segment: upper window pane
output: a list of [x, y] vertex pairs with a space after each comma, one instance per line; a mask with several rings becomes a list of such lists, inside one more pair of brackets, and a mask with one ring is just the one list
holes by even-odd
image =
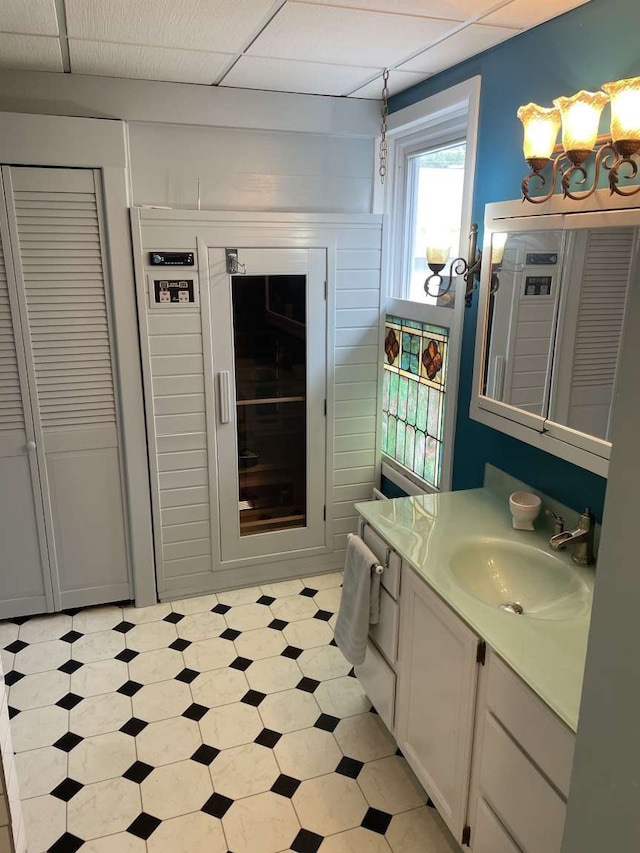
[[407, 166], [407, 231], [408, 247], [405, 280], [408, 284], [407, 291], [409, 300], [430, 304], [453, 305], [455, 295], [453, 291], [438, 300], [425, 294], [424, 283], [428, 273], [426, 258], [427, 239], [434, 238], [451, 246], [450, 260], [442, 274], [448, 275], [451, 261], [458, 256], [459, 252], [463, 197], [466, 142], [459, 142], [454, 144], [409, 156]]

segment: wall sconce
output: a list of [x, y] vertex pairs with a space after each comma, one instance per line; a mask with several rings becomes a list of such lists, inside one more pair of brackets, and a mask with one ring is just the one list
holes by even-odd
[[[554, 98], [554, 108], [545, 108], [533, 103], [520, 107], [517, 114], [524, 127], [524, 156], [532, 171], [522, 182], [523, 199], [536, 204], [544, 203], [554, 194], [559, 173], [563, 197], [578, 200], [588, 198], [597, 188], [602, 167], [608, 171], [610, 192], [628, 197], [640, 192], [640, 184], [624, 189], [619, 186], [621, 180], [632, 181], [638, 174], [638, 162], [632, 158], [640, 151], [640, 77], [603, 84], [602, 91], [594, 92], [581, 91], [570, 97]], [[611, 101], [611, 124], [609, 136], [598, 136], [598, 128], [603, 107]], [[549, 192], [544, 196], [531, 196], [529, 190], [531, 182], [535, 180], [540, 188], [546, 185], [547, 179], [543, 172], [550, 162], [552, 166]], [[572, 189], [572, 178], [577, 189], [585, 185], [588, 179], [585, 163], [595, 151], [593, 184], [586, 190]], [[562, 126], [562, 146], [556, 146], [556, 137]]]
[[[434, 299], [445, 295], [450, 291], [455, 277], [462, 276], [466, 282], [465, 301], [465, 307], [470, 307], [472, 303], [472, 294], [480, 277], [481, 262], [482, 254], [477, 249], [477, 224], [473, 224], [470, 231], [469, 240], [468, 260], [458, 257], [452, 261], [449, 275], [444, 278], [441, 274], [450, 256], [451, 248], [449, 241], [445, 239], [433, 239], [427, 243], [426, 258], [431, 274], [426, 279], [424, 285], [425, 293]], [[432, 284], [437, 288], [434, 293], [431, 289]]]
[[498, 291], [500, 282], [498, 274], [502, 269], [502, 265], [508, 234], [504, 232], [497, 232], [492, 235], [491, 264], [491, 274], [490, 293], [494, 294]]

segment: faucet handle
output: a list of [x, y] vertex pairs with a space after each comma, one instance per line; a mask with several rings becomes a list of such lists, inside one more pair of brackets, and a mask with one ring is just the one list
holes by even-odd
[[565, 523], [564, 519], [560, 516], [556, 515], [554, 511], [548, 508], [545, 510], [545, 514], [549, 517], [552, 517], [554, 520], [554, 536], [564, 532], [565, 527]]

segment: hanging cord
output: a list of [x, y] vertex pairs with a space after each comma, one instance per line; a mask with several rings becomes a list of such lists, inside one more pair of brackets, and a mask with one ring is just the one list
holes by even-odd
[[383, 72], [383, 81], [381, 111], [381, 134], [379, 154], [379, 173], [381, 184], [384, 184], [387, 170], [387, 165], [388, 147], [386, 138], [387, 128], [388, 107], [389, 87], [388, 89], [389, 69], [385, 68]]

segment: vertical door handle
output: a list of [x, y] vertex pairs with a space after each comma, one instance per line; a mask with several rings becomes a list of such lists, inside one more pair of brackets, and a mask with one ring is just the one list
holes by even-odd
[[27, 441], [25, 446], [26, 450], [30, 451], [34, 451], [36, 449], [36, 445], [35, 441], [31, 440]]
[[219, 408], [219, 414], [220, 422], [224, 424], [229, 423], [231, 414], [230, 393], [230, 371], [219, 371], [218, 376]]

